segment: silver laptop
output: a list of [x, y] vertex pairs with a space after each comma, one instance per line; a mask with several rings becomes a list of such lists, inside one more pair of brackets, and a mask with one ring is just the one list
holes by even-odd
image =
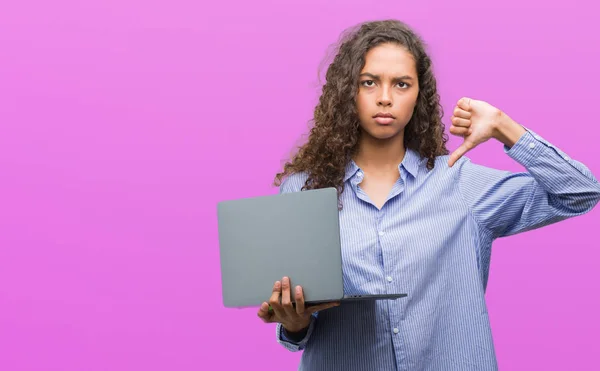
[[274, 283], [286, 276], [290, 278], [292, 288], [299, 284], [303, 288], [306, 305], [335, 301], [387, 299], [395, 299], [408, 296], [404, 293], [376, 295], [344, 295], [341, 247], [337, 193], [334, 187], [315, 190], [255, 197], [219, 202], [217, 206], [223, 302], [225, 307], [242, 307], [257, 306], [268, 301], [271, 296]]

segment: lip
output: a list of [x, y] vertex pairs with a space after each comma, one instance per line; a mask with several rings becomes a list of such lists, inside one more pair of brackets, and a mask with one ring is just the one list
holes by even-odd
[[395, 120], [391, 117], [386, 117], [376, 116], [375, 119], [376, 122], [383, 125], [387, 125], [393, 122]]
[[393, 122], [394, 120], [394, 116], [389, 113], [378, 112], [374, 117], [375, 121], [380, 124], [385, 125], [387, 125]]
[[373, 117], [377, 117], [394, 118], [394, 117], [391, 113], [379, 112]]

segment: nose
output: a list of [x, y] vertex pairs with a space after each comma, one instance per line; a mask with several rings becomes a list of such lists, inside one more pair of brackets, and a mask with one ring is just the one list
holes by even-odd
[[388, 88], [384, 86], [381, 90], [381, 94], [379, 95], [378, 100], [377, 102], [378, 106], [391, 106], [392, 102], [391, 95]]

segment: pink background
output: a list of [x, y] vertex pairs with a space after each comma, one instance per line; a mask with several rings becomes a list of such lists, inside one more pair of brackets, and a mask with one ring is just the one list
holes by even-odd
[[[317, 98], [317, 68], [328, 47], [344, 28], [365, 20], [397, 17], [409, 23], [428, 41], [437, 73], [447, 123], [453, 104], [463, 95], [488, 101], [551, 141], [600, 176], [598, 104], [600, 25], [595, 1], [499, 1], [494, 4], [482, 1], [226, 1], [158, 0], [54, 1], [4, 1], [0, 7], [0, 370], [107, 370], [296, 369], [300, 354], [287, 352], [275, 342], [274, 325], [264, 325], [256, 316], [256, 309], [233, 310], [222, 307], [215, 203], [220, 200], [274, 193], [272, 177], [305, 131]], [[600, 328], [599, 208], [587, 215], [495, 243], [487, 298], [501, 370], [596, 370]], [[475, 162], [510, 170], [522, 170], [494, 143], [488, 143], [468, 154]]]

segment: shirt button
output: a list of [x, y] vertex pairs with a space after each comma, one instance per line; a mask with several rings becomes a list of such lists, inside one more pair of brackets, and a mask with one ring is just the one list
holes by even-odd
[[380, 231], [379, 234], [379, 236], [383, 236], [385, 233], [386, 232]]
[[388, 282], [392, 282], [393, 280], [391, 276], [388, 276], [387, 279]]
[[394, 334], [398, 334], [399, 333], [399, 329], [398, 328], [394, 328], [393, 330]]
[[535, 147], [535, 142], [534, 144], [533, 142], [529, 144], [529, 148], [532, 149]]

